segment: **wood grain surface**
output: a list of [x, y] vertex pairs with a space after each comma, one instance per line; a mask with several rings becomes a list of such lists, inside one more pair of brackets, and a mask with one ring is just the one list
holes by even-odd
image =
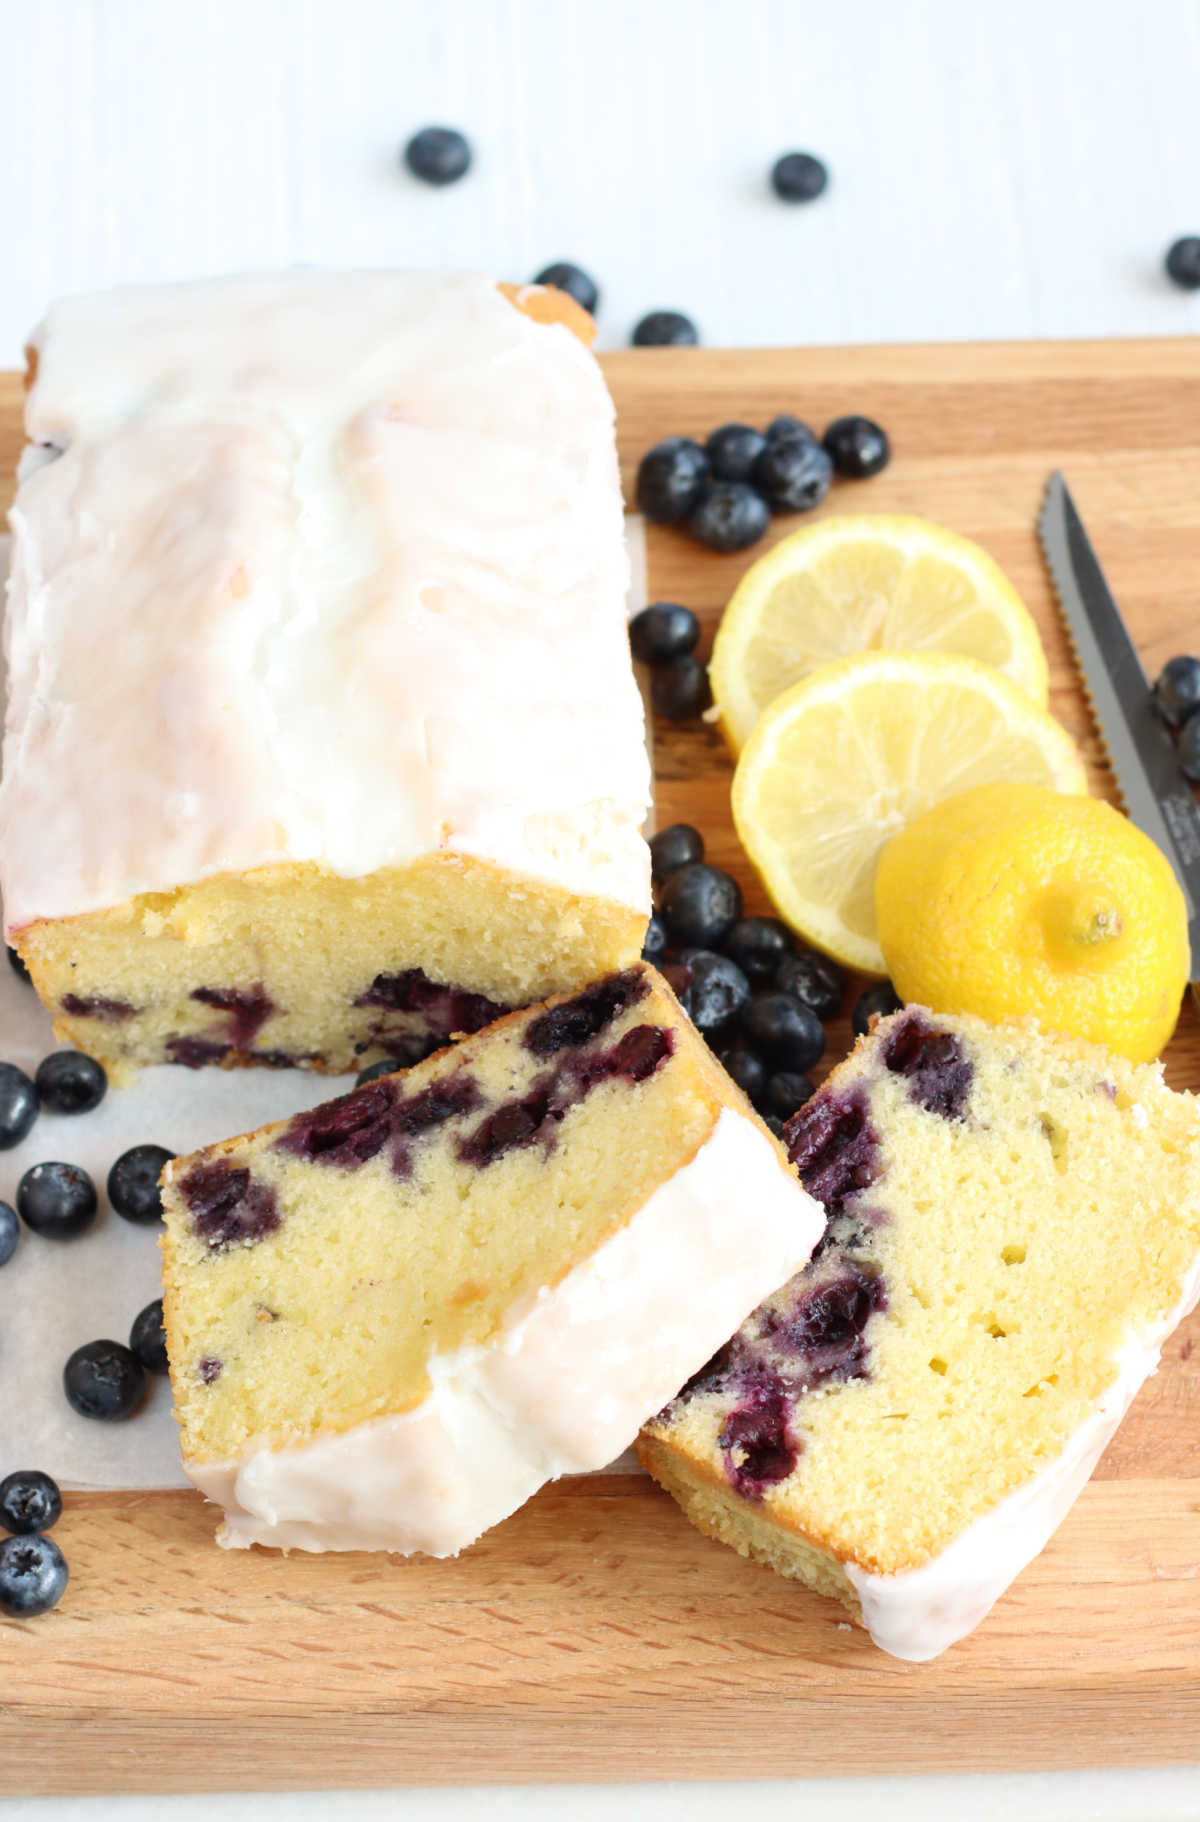
[[[597, 1476], [552, 1486], [456, 1562], [217, 1552], [200, 1497], [181, 1492], [71, 1496], [58, 1532], [73, 1575], [63, 1606], [38, 1622], [0, 1622], [0, 1788], [6, 1792], [298, 1788], [582, 1779], [697, 1778], [1200, 1763], [1200, 1370], [1200, 1315], [1179, 1332], [1066, 1524], [975, 1635], [927, 1667], [887, 1659], [830, 1604], [698, 1536], [661, 1492], [639, 1476]], [[1150, 673], [1171, 653], [1200, 643], [1200, 343], [1157, 342], [753, 352], [634, 352], [607, 356], [628, 483], [640, 451], [658, 436], [793, 410], [819, 424], [846, 409], [877, 415], [894, 436], [894, 464], [874, 482], [838, 485], [824, 511], [916, 511], [981, 541], [1004, 566], [1039, 620], [1051, 664], [1054, 710], [1085, 748], [1098, 790], [1111, 789], [1041, 566], [1033, 525], [1047, 473], [1064, 468]], [[736, 845], [728, 815], [729, 760], [708, 728], [657, 728], [659, 822], [687, 818], [704, 829], [713, 858], [739, 873], [751, 908], [766, 908]], [[747, 559], [713, 557], [674, 532], [650, 532], [652, 594], [688, 602], [703, 615], [705, 652], [721, 607]], [[1189, 1003], [1167, 1059], [1174, 1086], [1200, 1088], [1200, 1031]], [[0, 376], [0, 471], [10, 473], [19, 445], [19, 380]], [[846, 1022], [831, 1030], [830, 1059], [846, 1047]]]

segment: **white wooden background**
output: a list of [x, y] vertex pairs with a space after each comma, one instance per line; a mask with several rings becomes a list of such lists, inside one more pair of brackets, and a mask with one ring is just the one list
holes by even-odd
[[[667, 305], [693, 312], [707, 342], [727, 344], [1162, 333], [1200, 329], [1200, 293], [1183, 294], [1161, 275], [1162, 252], [1179, 233], [1200, 233], [1200, 0], [686, 0], [0, 0], [6, 61], [0, 144], [4, 232], [0, 294], [0, 359], [9, 364], [49, 295], [103, 284], [303, 261], [333, 264], [463, 263], [522, 278], [561, 256], [583, 262], [603, 285], [602, 341], [619, 345], [644, 310]], [[412, 129], [432, 121], [461, 125], [476, 145], [476, 166], [459, 186], [433, 191], [397, 168], [397, 147]], [[765, 186], [772, 157], [787, 148], [811, 149], [829, 161], [833, 183], [815, 205], [786, 207]]]
[[[1160, 273], [1163, 251], [1179, 233], [1200, 233], [1200, 0], [681, 0], [0, 0], [5, 76], [0, 122], [0, 365], [17, 365], [23, 336], [52, 294], [102, 285], [304, 261], [340, 265], [467, 263], [518, 279], [557, 257], [579, 260], [602, 284], [601, 345], [621, 345], [637, 317], [655, 306], [687, 309], [710, 344], [1184, 333], [1200, 330], [1200, 295], [1178, 292]], [[787, 1818], [817, 1808], [828, 1822], [1021, 1818], [1200, 1817], [1200, 1772], [1153, 1773], [630, 1790], [191, 1800], [0, 1801], [2, 1822], [217, 1818], [381, 1817], [405, 1822], [655, 1816], [703, 1822], [760, 1801]], [[397, 148], [417, 126], [459, 124], [477, 149], [473, 172], [456, 188], [429, 191], [398, 168]], [[829, 162], [833, 184], [816, 205], [787, 209], [765, 187], [769, 163], [784, 149], [811, 149]]]

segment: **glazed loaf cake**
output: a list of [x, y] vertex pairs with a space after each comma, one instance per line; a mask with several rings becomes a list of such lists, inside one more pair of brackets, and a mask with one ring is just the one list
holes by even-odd
[[1063, 1519], [1177, 1322], [1194, 1306], [1200, 1286], [1200, 1114], [1194, 1099], [1168, 1091], [1157, 1066], [1137, 1066], [1080, 1043], [909, 1009], [880, 1023], [787, 1126], [787, 1146], [805, 1184], [826, 1208], [831, 1223], [808, 1268], [764, 1303], [641, 1436], [640, 1459], [703, 1531], [839, 1600], [887, 1652], [918, 1661], [934, 1656], [971, 1630]]
[[223, 1544], [455, 1554], [556, 1474], [604, 1466], [768, 1290], [807, 1259], [825, 1222], [776, 1142], [707, 1051], [662, 981], [642, 964], [569, 997], [514, 1015], [405, 1072], [377, 1079], [314, 1111], [173, 1162], [165, 1172], [164, 1318], [185, 1467], [195, 1484], [224, 1508]]
[[626, 562], [611, 403], [596, 363], [572, 328], [591, 323], [562, 293], [503, 291], [479, 275], [302, 271], [109, 293], [55, 304], [33, 338], [8, 611], [10, 690], [0, 804], [0, 873], [7, 928], [63, 1038], [111, 1064], [272, 1062], [342, 1070], [391, 1055], [409, 1060], [449, 1036], [637, 959], [649, 910], [648, 763], [625, 626]]

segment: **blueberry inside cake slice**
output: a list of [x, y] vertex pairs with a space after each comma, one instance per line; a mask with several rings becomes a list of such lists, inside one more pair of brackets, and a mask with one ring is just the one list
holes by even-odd
[[762, 1297], [808, 1258], [825, 1222], [772, 1136], [713, 1059], [654, 970], [641, 965], [504, 1020], [419, 1064], [275, 1125], [171, 1162], [164, 1177], [164, 1315], [184, 1464], [194, 1483], [226, 1509], [223, 1543], [456, 1553], [556, 1474], [605, 1466]]
[[1083, 1043], [910, 1008], [879, 1023], [786, 1127], [789, 1155], [830, 1221], [810, 1264], [756, 1310], [641, 1435], [640, 1459], [703, 1531], [843, 1602], [883, 1649], [914, 1661], [930, 1658], [970, 1631], [1066, 1515], [1144, 1379], [1155, 1370], [1162, 1341], [1195, 1303], [1200, 1285], [1200, 1114], [1194, 1099], [1167, 1090], [1158, 1067], [1131, 1064]]

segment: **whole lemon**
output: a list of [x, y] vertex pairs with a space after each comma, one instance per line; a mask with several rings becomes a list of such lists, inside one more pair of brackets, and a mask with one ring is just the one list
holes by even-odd
[[1091, 1039], [1135, 1061], [1151, 1061], [1163, 1050], [1174, 1029], [1190, 966], [1185, 902], [1171, 866], [1156, 845], [1115, 809], [1101, 801], [1033, 785], [994, 783], [948, 798], [907, 825], [882, 850], [875, 885], [879, 940], [899, 995], [936, 1011], [973, 1013], [991, 1020], [1032, 1015], [1046, 1028]]

